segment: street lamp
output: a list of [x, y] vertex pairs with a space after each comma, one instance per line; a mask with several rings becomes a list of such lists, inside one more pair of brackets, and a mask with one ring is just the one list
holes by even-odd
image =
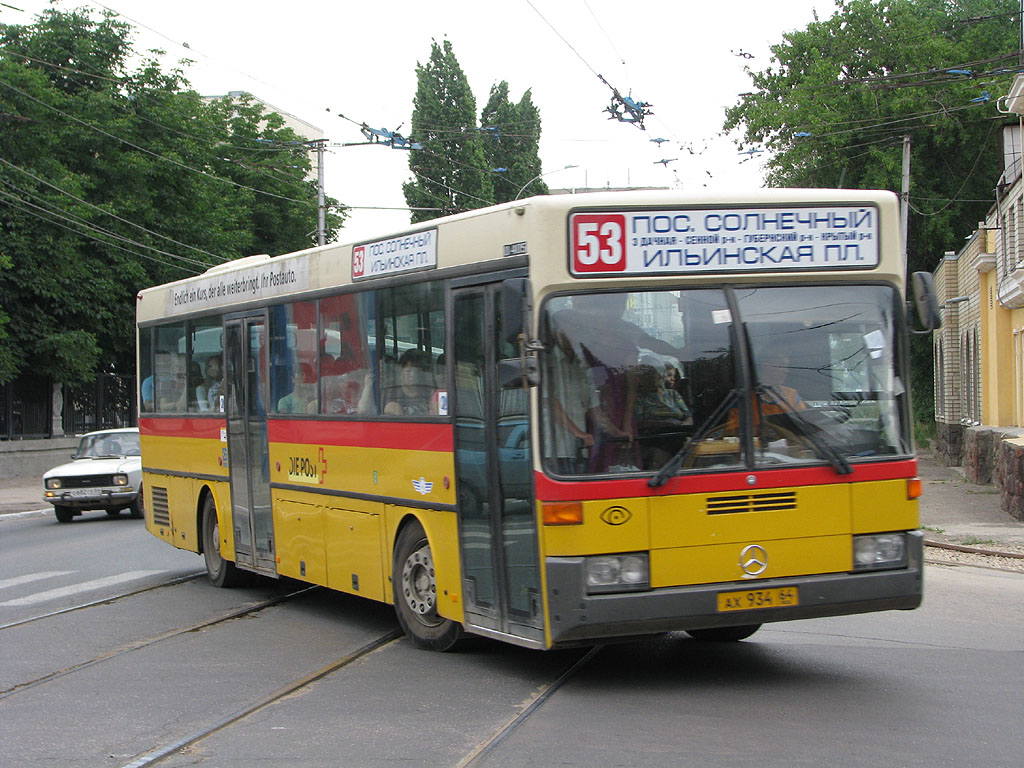
[[522, 186], [514, 199], [518, 200], [526, 188], [531, 184], [544, 176], [563, 170], [575, 168], [579, 166], [571, 163], [561, 168], [539, 174], [531, 179]]

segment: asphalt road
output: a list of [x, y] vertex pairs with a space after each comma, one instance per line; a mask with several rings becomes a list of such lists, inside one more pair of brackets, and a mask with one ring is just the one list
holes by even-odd
[[[0, 625], [175, 580], [174, 584], [0, 630], [0, 766], [130, 766], [143, 756], [221, 723], [223, 727], [159, 761], [160, 766], [538, 766], [568, 766], [1019, 765], [1024, 746], [1019, 693], [1024, 687], [1024, 575], [970, 567], [928, 566], [925, 604], [920, 610], [771, 625], [740, 644], [705, 645], [676, 634], [603, 647], [548, 695], [548, 689], [587, 649], [541, 653], [479, 640], [457, 653], [435, 654], [414, 649], [404, 638], [388, 641], [397, 625], [388, 606], [281, 581], [222, 591], [188, 575], [202, 568], [201, 557], [171, 549], [145, 533], [141, 522], [99, 516], [61, 526], [50, 517], [0, 521]], [[363, 656], [359, 651], [382, 637], [383, 645]], [[263, 701], [267, 705], [226, 722]]]

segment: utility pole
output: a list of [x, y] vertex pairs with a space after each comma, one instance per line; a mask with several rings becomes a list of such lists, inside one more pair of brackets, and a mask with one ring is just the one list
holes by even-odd
[[908, 237], [909, 209], [910, 170], [911, 146], [911, 137], [906, 133], [903, 137], [902, 172], [902, 178], [900, 200], [900, 225], [901, 251], [904, 273], [906, 273], [908, 261], [908, 251], [907, 247]]
[[322, 139], [311, 142], [315, 147], [317, 154], [317, 186], [318, 208], [317, 241], [319, 246], [325, 245], [326, 235], [325, 197], [324, 186], [324, 154], [326, 139]]

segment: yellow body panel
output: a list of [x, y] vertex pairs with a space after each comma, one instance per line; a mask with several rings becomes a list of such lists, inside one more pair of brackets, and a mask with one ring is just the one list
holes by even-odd
[[763, 490], [741, 491], [654, 498], [650, 499], [651, 513], [651, 549], [793, 537], [810, 537], [850, 533], [850, 492], [847, 484]]
[[850, 536], [836, 535], [775, 540], [754, 539], [763, 549], [767, 568], [755, 577], [746, 577], [740, 563], [751, 555], [743, 556], [744, 544], [734, 543], [652, 550], [650, 566], [652, 588], [692, 584], [699, 584], [784, 577], [818, 573], [843, 572], [852, 570], [852, 550]]
[[326, 540], [327, 570], [327, 586], [380, 601], [391, 602], [388, 598], [389, 590], [385, 589], [385, 579], [390, 577], [390, 568], [386, 572], [383, 565], [388, 561], [383, 534], [384, 505], [378, 502], [333, 497], [324, 508]]
[[[309, 444], [270, 443], [271, 482], [292, 485], [307, 485], [312, 488], [343, 489], [347, 492], [393, 497], [414, 497], [425, 502], [455, 504], [454, 467], [454, 454], [446, 452], [341, 446], [321, 446]], [[432, 483], [431, 491], [422, 494], [414, 489], [412, 482], [421, 478]], [[445, 478], [449, 480], [445, 489]]]
[[583, 502], [583, 523], [579, 525], [539, 525], [542, 542], [542, 556], [573, 556], [644, 550], [650, 548], [651, 536], [649, 525], [648, 498], [625, 498], [611, 501], [604, 500]]
[[278, 574], [322, 585], [327, 585], [327, 562], [325, 548], [325, 510], [317, 504], [294, 500], [274, 491], [272, 500], [274, 535]]
[[919, 527], [919, 511], [918, 500], [907, 499], [907, 481], [903, 479], [854, 484], [851, 489], [853, 517], [852, 524], [852, 532], [856, 534], [891, 531], [912, 530]]

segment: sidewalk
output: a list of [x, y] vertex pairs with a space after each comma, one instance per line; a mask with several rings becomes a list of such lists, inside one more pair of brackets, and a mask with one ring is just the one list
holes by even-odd
[[[998, 490], [993, 485], [981, 486], [967, 482], [957, 469], [940, 466], [928, 453], [919, 456], [919, 475], [923, 482], [923, 494], [920, 504], [920, 523], [930, 541], [999, 550], [1001, 546], [1024, 547], [1024, 522], [1017, 521], [1001, 510]], [[43, 491], [41, 478], [0, 479], [0, 515], [31, 510], [52, 510], [51, 506], [42, 500]]]

